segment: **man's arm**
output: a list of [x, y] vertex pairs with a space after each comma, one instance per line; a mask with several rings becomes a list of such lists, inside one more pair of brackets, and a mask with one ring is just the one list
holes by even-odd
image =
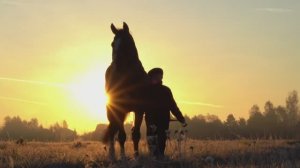
[[181, 123], [185, 123], [185, 119], [182, 114], [175, 101], [172, 93], [170, 89], [168, 87], [167, 90], [168, 88], [168, 92], [170, 107], [171, 112]]

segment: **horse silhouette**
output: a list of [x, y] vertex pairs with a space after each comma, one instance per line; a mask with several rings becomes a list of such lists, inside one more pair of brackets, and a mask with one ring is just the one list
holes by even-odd
[[144, 96], [143, 91], [148, 81], [147, 73], [146, 73], [138, 56], [137, 48], [136, 48], [134, 40], [129, 31], [128, 25], [123, 21], [123, 29], [118, 29], [111, 23], [111, 29], [115, 36], [112, 45], [112, 61], [109, 67], [107, 68], [105, 76], [105, 85], [107, 94], [110, 96], [110, 101], [107, 105], [107, 115], [109, 122], [106, 132], [104, 134], [103, 140], [105, 143], [109, 142], [109, 155], [110, 159], [115, 160], [114, 138], [117, 133], [121, 151], [121, 157], [125, 157], [124, 145], [126, 138], [126, 134], [124, 128], [124, 121], [128, 113], [132, 111], [135, 113], [135, 124], [138, 126], [134, 128], [133, 135], [134, 147], [135, 151], [138, 151], [138, 142], [140, 138], [139, 129], [142, 121], [143, 105]]

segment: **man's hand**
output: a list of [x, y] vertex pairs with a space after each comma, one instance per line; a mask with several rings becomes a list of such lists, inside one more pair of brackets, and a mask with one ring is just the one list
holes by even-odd
[[182, 122], [182, 127], [186, 127], [188, 125], [185, 121], [183, 124]]

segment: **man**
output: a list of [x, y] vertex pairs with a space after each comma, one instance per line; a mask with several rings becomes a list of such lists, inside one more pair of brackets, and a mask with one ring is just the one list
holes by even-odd
[[[159, 158], [164, 157], [165, 146], [167, 137], [166, 132], [169, 128], [170, 112], [176, 117], [179, 122], [181, 122], [183, 127], [187, 126], [186, 122], [173, 97], [171, 90], [166, 86], [162, 85], [163, 74], [163, 70], [160, 68], [155, 68], [147, 72], [151, 83], [147, 91], [148, 104], [147, 109], [145, 112], [145, 117], [147, 128], [147, 133], [149, 148], [153, 143], [153, 137], [155, 137], [155, 144], [156, 148], [153, 152], [154, 155]], [[152, 139], [149, 138], [152, 137]]]

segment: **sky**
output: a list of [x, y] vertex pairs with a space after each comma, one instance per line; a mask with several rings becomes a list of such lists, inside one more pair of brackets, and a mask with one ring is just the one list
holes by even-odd
[[[160, 67], [164, 69], [164, 84], [171, 88], [178, 105], [184, 114], [190, 116], [211, 114], [217, 115], [223, 120], [229, 114], [233, 114], [237, 119], [241, 117], [248, 118], [249, 110], [253, 104], [258, 104], [263, 111], [264, 103], [269, 100], [276, 105], [284, 105], [288, 93], [293, 90], [300, 91], [300, 46], [300, 0], [213, 0], [209, 1], [199, 0], [151, 0], [135, 0], [113, 1], [84, 0], [0, 0], [0, 124], [5, 116], [19, 116], [24, 119], [37, 118], [44, 127], [66, 119], [71, 129], [75, 129], [80, 133], [94, 130], [97, 123], [107, 123], [105, 107], [106, 98], [104, 88], [104, 73], [111, 61], [111, 44], [113, 37], [109, 24], [114, 23], [117, 27], [121, 27], [124, 21], [128, 24], [138, 50], [140, 60], [147, 71], [155, 67]], [[132, 116], [127, 120], [132, 122]]]

